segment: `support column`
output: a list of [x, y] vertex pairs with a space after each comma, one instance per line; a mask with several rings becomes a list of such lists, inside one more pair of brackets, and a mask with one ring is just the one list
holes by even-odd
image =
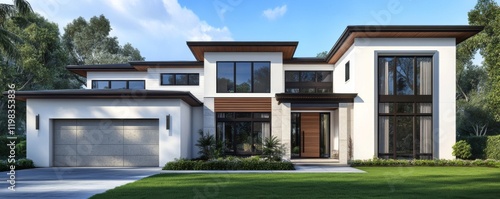
[[351, 128], [351, 106], [353, 105], [346, 103], [339, 103], [338, 115], [339, 115], [338, 121], [339, 129], [339, 163], [347, 165], [350, 158], [350, 154], [352, 153], [352, 144], [350, 140]]

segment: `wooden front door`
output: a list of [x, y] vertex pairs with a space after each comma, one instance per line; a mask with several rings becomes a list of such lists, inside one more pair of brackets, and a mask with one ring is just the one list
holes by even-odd
[[319, 123], [320, 115], [319, 113], [301, 113], [301, 132], [302, 140], [301, 145], [302, 143], [301, 157], [317, 158], [320, 157], [320, 127]]

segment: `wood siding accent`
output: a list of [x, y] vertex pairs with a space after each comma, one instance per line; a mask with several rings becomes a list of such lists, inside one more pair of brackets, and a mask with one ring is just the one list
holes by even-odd
[[302, 141], [303, 148], [301, 152], [301, 157], [317, 158], [320, 157], [320, 123], [319, 125], [320, 113], [301, 113], [301, 124], [302, 136], [303, 140]]
[[271, 98], [215, 98], [214, 101], [214, 106], [215, 112], [271, 112]]

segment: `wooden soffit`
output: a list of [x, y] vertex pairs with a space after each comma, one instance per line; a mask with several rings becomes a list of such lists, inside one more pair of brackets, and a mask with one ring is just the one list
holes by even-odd
[[263, 42], [259, 41], [251, 42], [236, 42], [232, 41], [224, 42], [200, 42], [190, 41], [186, 43], [195, 57], [197, 61], [201, 62], [204, 61], [204, 53], [207, 52], [283, 52], [283, 60], [292, 59], [298, 44], [298, 42]]
[[214, 98], [214, 106], [215, 112], [271, 112], [271, 98], [250, 98]]

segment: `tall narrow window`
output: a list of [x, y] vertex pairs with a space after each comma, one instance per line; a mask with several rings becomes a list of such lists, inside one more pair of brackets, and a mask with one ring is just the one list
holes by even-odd
[[347, 82], [350, 78], [350, 62], [347, 62], [345, 65], [345, 81]]
[[379, 95], [378, 118], [378, 152], [380, 158], [407, 158], [432, 159], [432, 57], [422, 56], [384, 56], [378, 58], [378, 91]]

